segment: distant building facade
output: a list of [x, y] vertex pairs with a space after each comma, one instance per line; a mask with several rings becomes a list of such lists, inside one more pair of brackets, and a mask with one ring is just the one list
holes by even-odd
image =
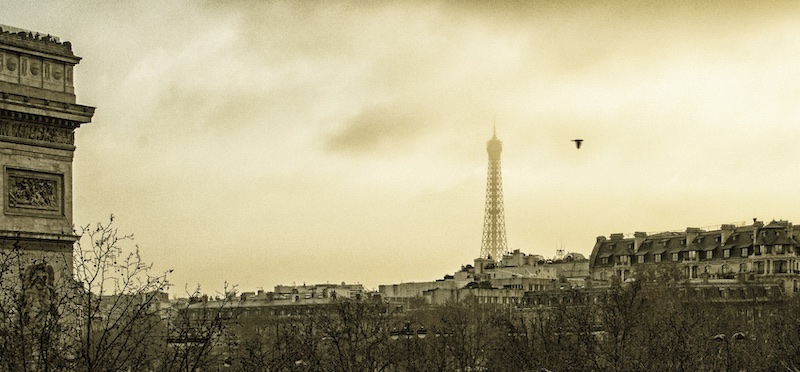
[[189, 304], [186, 309], [189, 319], [198, 319], [201, 313], [211, 309], [222, 309], [239, 313], [249, 317], [262, 315], [283, 316], [305, 313], [308, 309], [329, 304], [337, 299], [352, 299], [359, 300], [369, 298], [378, 295], [373, 292], [366, 291], [362, 284], [348, 284], [343, 282], [339, 284], [285, 285], [276, 285], [273, 292], [266, 292], [262, 290], [255, 292], [243, 292], [234, 297], [216, 298], [210, 298], [206, 296]]
[[614, 280], [626, 281], [634, 277], [634, 272], [647, 270], [664, 273], [669, 270], [686, 280], [701, 283], [751, 280], [763, 282], [780, 283], [786, 292], [799, 292], [800, 260], [798, 254], [800, 235], [800, 226], [793, 226], [789, 221], [773, 221], [768, 224], [755, 220], [752, 224], [746, 225], [727, 224], [708, 230], [691, 227], [682, 232], [668, 232], [652, 234], [637, 232], [630, 238], [620, 234], [612, 234], [607, 238], [603, 236], [598, 237], [590, 257], [591, 278], [595, 284], [602, 285]]
[[379, 292], [384, 299], [391, 302], [408, 306], [414, 301], [422, 300], [426, 303], [437, 305], [452, 301], [460, 301], [473, 297], [480, 303], [493, 303], [510, 305], [519, 304], [527, 291], [544, 291], [568, 287], [583, 287], [589, 278], [589, 261], [580, 253], [571, 253], [559, 260], [547, 260], [543, 256], [526, 254], [518, 250], [503, 255], [498, 261], [490, 258], [476, 258], [473, 265], [466, 265], [457, 272], [434, 281], [379, 285]]

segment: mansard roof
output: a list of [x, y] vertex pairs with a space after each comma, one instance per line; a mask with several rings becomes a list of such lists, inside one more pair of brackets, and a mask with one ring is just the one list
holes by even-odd
[[740, 250], [758, 245], [800, 245], [800, 228], [794, 228], [789, 221], [773, 221], [765, 225], [761, 222], [754, 220], [754, 224], [742, 226], [723, 225], [719, 228], [709, 231], [694, 228], [690, 228], [683, 232], [674, 231], [651, 234], [641, 233], [636, 233], [634, 237], [627, 237], [619, 233], [611, 234], [609, 239], [603, 236], [598, 237], [597, 242], [590, 257], [590, 264], [594, 265], [599, 263], [599, 258], [605, 258], [613, 256], [630, 255], [642, 256], [650, 254], [675, 253], [690, 251], [713, 251], [719, 248]]

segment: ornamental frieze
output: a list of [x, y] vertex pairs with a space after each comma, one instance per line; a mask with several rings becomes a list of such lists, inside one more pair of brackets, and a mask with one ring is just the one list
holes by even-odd
[[0, 135], [25, 139], [43, 141], [55, 143], [73, 145], [74, 143], [74, 132], [70, 129], [49, 127], [40, 125], [16, 122], [0, 121]]

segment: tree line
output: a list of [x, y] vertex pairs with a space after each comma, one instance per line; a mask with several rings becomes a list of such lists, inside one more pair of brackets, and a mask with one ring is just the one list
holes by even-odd
[[[288, 316], [269, 314], [241, 316], [230, 326], [224, 354], [232, 371], [244, 371], [644, 371], [721, 371], [797, 370], [800, 365], [800, 299], [787, 296], [766, 299], [758, 294], [733, 302], [693, 295], [692, 285], [682, 281], [644, 279], [615, 284], [590, 299], [582, 289], [560, 291], [557, 301], [547, 306], [512, 307], [481, 303], [475, 299], [431, 307], [421, 302], [412, 309], [400, 312], [379, 299], [338, 299], [329, 305], [316, 307], [303, 314]], [[750, 289], [757, 294], [758, 284]]]

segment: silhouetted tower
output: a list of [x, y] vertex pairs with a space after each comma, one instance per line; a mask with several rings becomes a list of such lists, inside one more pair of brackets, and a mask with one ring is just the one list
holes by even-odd
[[481, 258], [490, 258], [496, 261], [502, 258], [502, 255], [507, 251], [507, 247], [503, 204], [502, 183], [501, 164], [500, 160], [502, 149], [502, 142], [496, 138], [496, 128], [493, 132], [493, 138], [487, 142], [487, 149], [489, 161], [488, 166], [485, 213], [482, 244], [480, 255]]

